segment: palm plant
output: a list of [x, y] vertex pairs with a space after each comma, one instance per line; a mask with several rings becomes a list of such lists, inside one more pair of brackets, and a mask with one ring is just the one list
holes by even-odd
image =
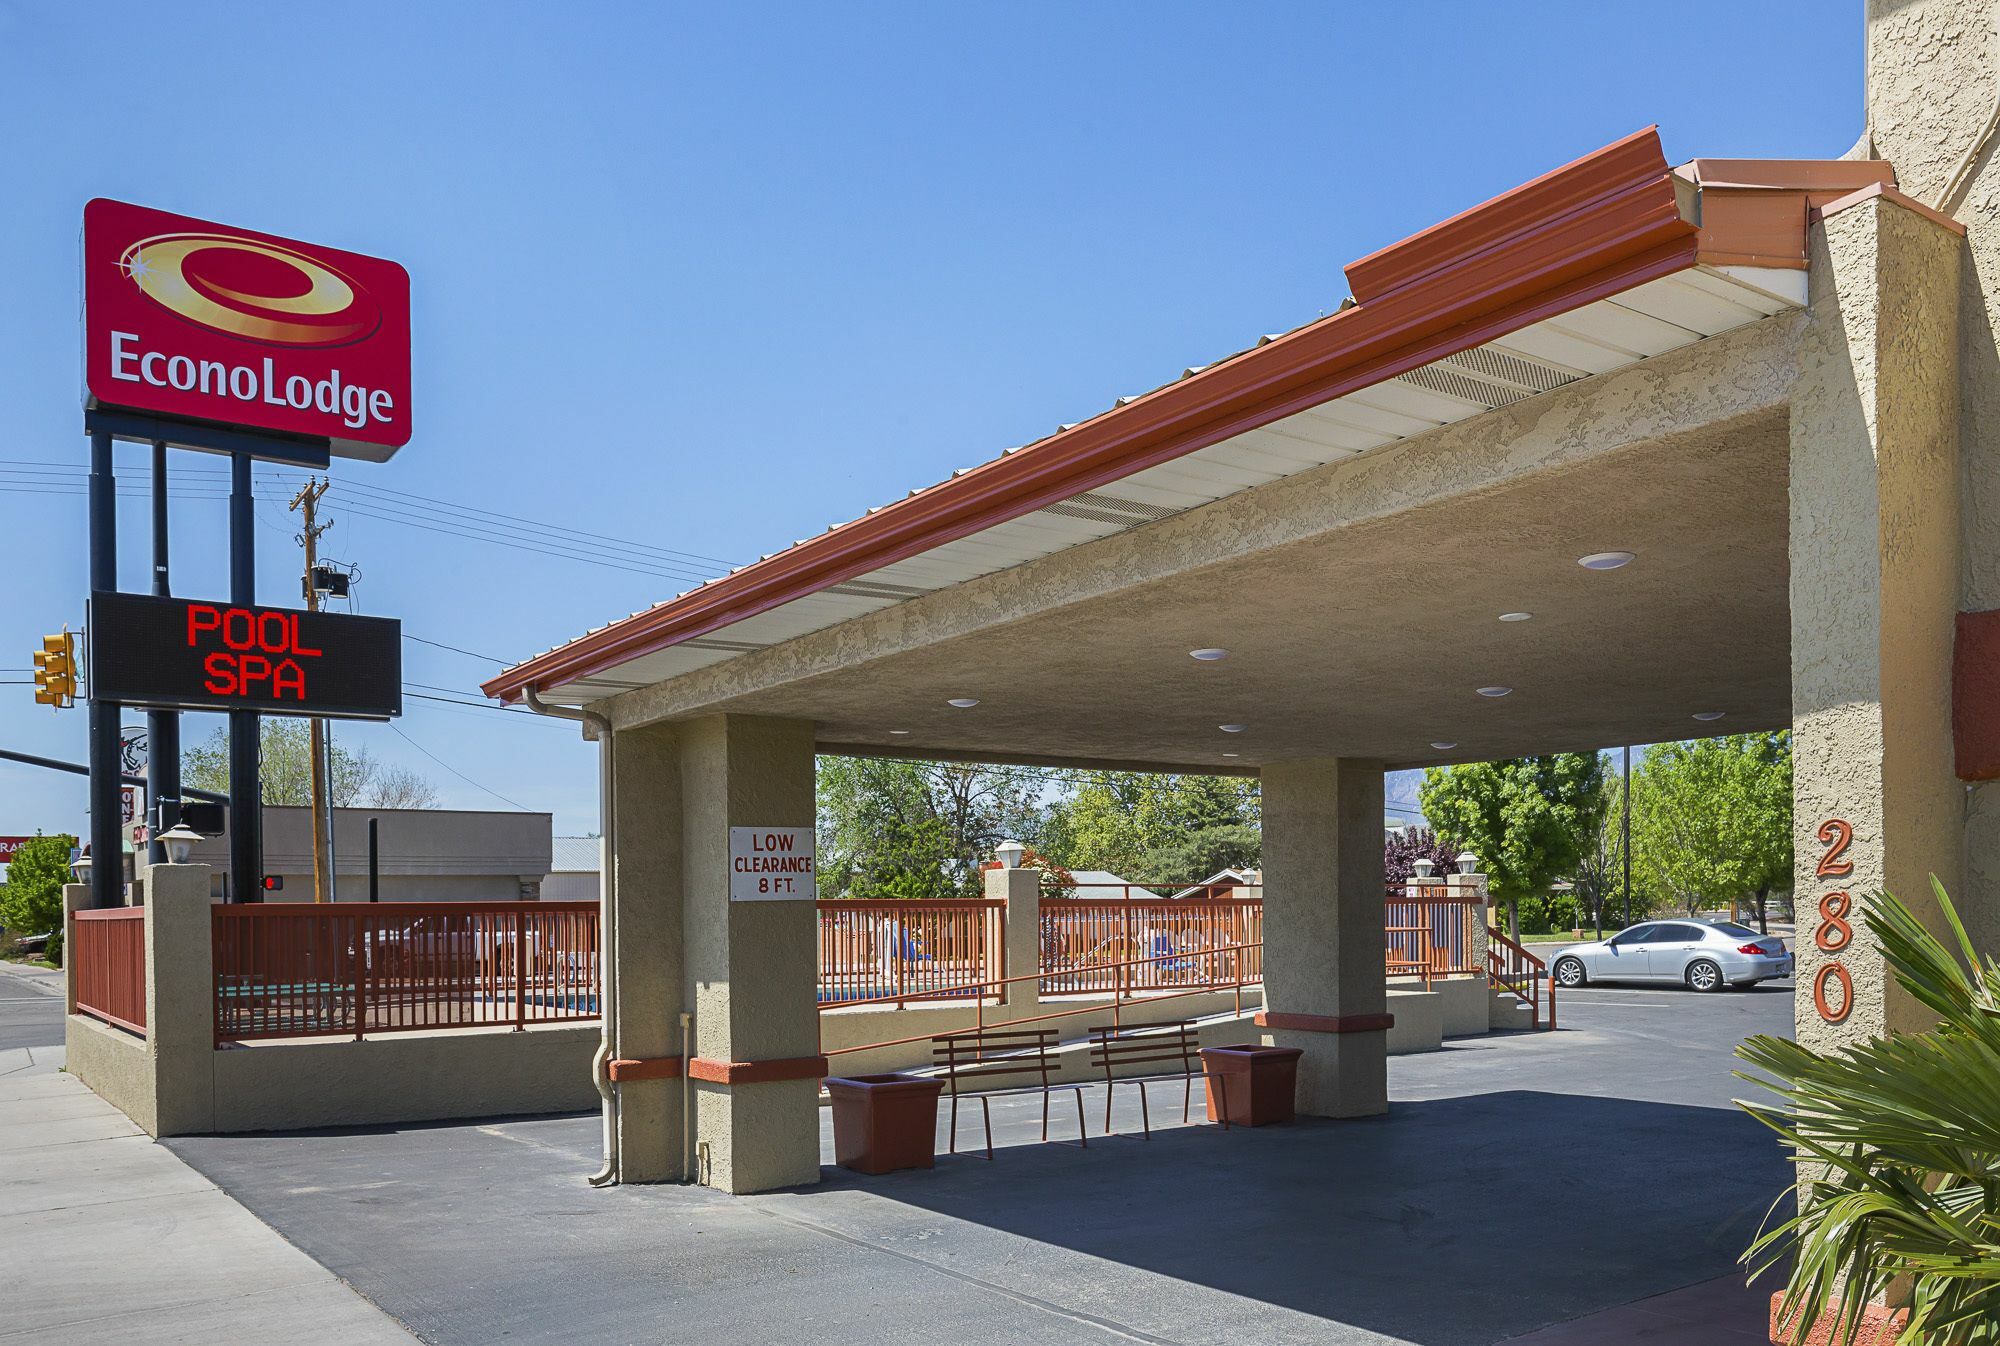
[[1742, 1258], [1756, 1276], [1789, 1259], [1790, 1277], [1780, 1308], [1781, 1321], [1808, 1326], [1832, 1321], [1835, 1342], [1852, 1343], [1861, 1329], [1863, 1307], [1895, 1286], [1910, 1312], [1899, 1346], [1993, 1346], [2000, 1341], [2000, 965], [1977, 954], [1947, 894], [1933, 877], [1939, 907], [1959, 946], [1956, 952], [1931, 933], [1901, 902], [1884, 892], [1867, 901], [1866, 919], [1898, 984], [1939, 1018], [1932, 1030], [1877, 1038], [1824, 1055], [1788, 1041], [1760, 1035], [1741, 1044], [1737, 1055], [1769, 1077], [1737, 1073], [1780, 1096], [1779, 1104], [1741, 1104], [1791, 1146], [1799, 1176], [1790, 1190], [1797, 1212], [1763, 1231]]

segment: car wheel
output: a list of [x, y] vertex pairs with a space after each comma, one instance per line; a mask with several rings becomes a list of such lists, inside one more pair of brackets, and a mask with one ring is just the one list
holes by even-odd
[[1686, 984], [1692, 989], [1699, 992], [1713, 992], [1722, 989], [1725, 983], [1718, 965], [1707, 959], [1697, 959], [1688, 966], [1685, 973]]
[[1586, 971], [1581, 961], [1573, 957], [1566, 957], [1558, 960], [1553, 971], [1556, 983], [1565, 988], [1574, 988], [1584, 985], [1587, 979]]

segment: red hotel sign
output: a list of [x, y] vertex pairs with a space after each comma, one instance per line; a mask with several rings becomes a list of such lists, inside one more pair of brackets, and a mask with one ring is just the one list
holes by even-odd
[[83, 251], [87, 394], [90, 404], [331, 440], [335, 453], [383, 462], [410, 439], [409, 279], [395, 262], [262, 234], [105, 199], [85, 206]]

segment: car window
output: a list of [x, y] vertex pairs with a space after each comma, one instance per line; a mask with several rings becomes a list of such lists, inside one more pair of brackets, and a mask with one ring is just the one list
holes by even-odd
[[1622, 947], [1652, 942], [1659, 927], [1650, 923], [1632, 928], [1615, 937], [1612, 942]]
[[1690, 925], [1669, 923], [1657, 926], [1647, 942], [1654, 943], [1677, 943], [1698, 942], [1702, 937], [1701, 928]]
[[1758, 933], [1742, 925], [1731, 922], [1714, 922], [1711, 928], [1731, 938], [1748, 939], [1756, 939], [1761, 938]]

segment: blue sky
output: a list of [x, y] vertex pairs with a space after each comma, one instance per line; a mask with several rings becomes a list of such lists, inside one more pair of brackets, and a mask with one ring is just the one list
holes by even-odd
[[[53, 5], [0, 0], [0, 123], [9, 129], [0, 253], [11, 264], [0, 324], [0, 670], [24, 668], [40, 634], [83, 620], [84, 499], [60, 490], [87, 458], [80, 430], [77, 248], [81, 205], [98, 194], [398, 259], [413, 274], [416, 438], [390, 465], [337, 463], [326, 552], [360, 566], [359, 610], [400, 617], [411, 636], [517, 659], [689, 587], [669, 577], [754, 558], [1339, 304], [1344, 263], [1641, 126], [1659, 122], [1670, 156], [1837, 157], [1861, 126], [1861, 6], [1813, 0], [1681, 1], [1670, 24], [1639, 8], [1601, 3], [883, 6], [508, 5]], [[448, 806], [548, 808], [562, 833], [595, 827], [594, 753], [566, 727], [414, 698], [399, 725], [345, 727], [342, 738], [431, 776]], [[174, 515], [176, 592], [226, 593], [226, 529], [217, 458], [180, 454]], [[0, 763], [0, 834], [82, 826], [83, 782]], [[0, 745], [82, 759], [84, 714], [35, 708], [30, 687], [0, 685]], [[261, 600], [295, 602], [298, 554], [276, 480], [257, 509]], [[404, 678], [468, 698], [493, 661], [410, 643]], [[532, 520], [641, 547], [582, 546], [631, 572], [452, 533], [568, 551]], [[121, 500], [121, 583], [145, 585], [144, 499]]]

